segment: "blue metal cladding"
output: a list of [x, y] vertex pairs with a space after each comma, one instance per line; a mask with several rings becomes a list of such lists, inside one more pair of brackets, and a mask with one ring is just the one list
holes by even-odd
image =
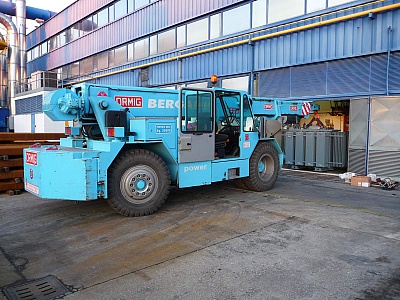
[[176, 82], [178, 81], [179, 71], [179, 62], [177, 61], [171, 61], [173, 62], [169, 62], [162, 64], [160, 64], [149, 67], [149, 80], [148, 84], [151, 86], [163, 85], [166, 82]]
[[396, 52], [391, 54], [390, 66], [389, 73], [389, 92], [395, 92], [399, 93], [400, 91], [400, 52]]
[[[400, 25], [399, 10], [378, 14], [376, 18], [372, 20], [366, 17], [303, 31], [256, 42], [255, 48], [256, 54], [255, 69], [259, 70], [284, 67], [292, 65], [297, 65], [322, 61], [356, 56], [387, 51], [388, 47], [388, 26], [394, 27]], [[400, 45], [399, 42], [400, 36], [399, 30], [393, 30], [391, 50], [399, 50]]]
[[[292, 68], [290, 76], [288, 76], [287, 81], [291, 81], [289, 87], [291, 87], [291, 91], [289, 93], [290, 96], [295, 97], [299, 97], [305, 94], [310, 95], [322, 95], [326, 94], [327, 79], [326, 68], [326, 63], [318, 63], [316, 64], [306, 65], [299, 68]], [[303, 77], [305, 73], [307, 76]]]
[[[387, 94], [386, 83], [387, 54], [374, 55], [337, 60], [320, 63], [277, 69], [261, 72], [259, 78], [259, 96], [265, 96], [283, 98], [312, 98], [316, 99], [323, 98], [350, 97], [358, 95], [383, 94]], [[391, 53], [389, 68], [389, 93], [400, 93], [400, 51]]]
[[371, 56], [371, 68], [370, 72], [371, 76], [369, 85], [370, 87], [370, 91], [379, 92], [385, 91], [386, 87], [387, 67], [387, 54], [379, 54], [381, 55], [377, 55]]
[[242, 73], [251, 71], [251, 57], [249, 53], [251, 50], [249, 45], [243, 45], [233, 48], [228, 48], [187, 58], [183, 60], [183, 72], [182, 81], [190, 81], [197, 80], [200, 78], [209, 78], [211, 74], [217, 74], [220, 76], [229, 76], [227, 75]]
[[118, 82], [118, 85], [129, 86], [138, 86], [139, 84], [138, 78], [139, 76], [139, 72], [140, 71], [137, 70], [133, 71], [122, 73], [112, 75], [92, 80], [87, 81], [88, 83], [92, 83], [110, 85], [115, 85], [115, 82]]
[[291, 84], [290, 71], [289, 67], [284, 69], [278, 69], [267, 72], [260, 73], [259, 80], [259, 88], [258, 95], [261, 96], [273, 97], [282, 98], [289, 98], [291, 93], [290, 88]]
[[[99, 40], [107, 38], [112, 46], [127, 42], [129, 41], [190, 19], [203, 15], [230, 5], [242, 2], [247, 2], [250, 0], [221, 0], [217, 1], [211, 0], [158, 0], [147, 5], [122, 18], [117, 20], [106, 26], [94, 31], [83, 37], [70, 43], [74, 45], [69, 50], [73, 50], [83, 44], [94, 43], [93, 40]], [[85, 18], [108, 4], [111, 4], [114, 0], [81, 0], [75, 2], [69, 7], [54, 17], [27, 36], [27, 48], [29, 49], [67, 28], [73, 24]], [[101, 47], [93, 49], [98, 52], [107, 49], [107, 47]], [[86, 55], [80, 54], [79, 58]]]
[[367, 57], [356, 58], [343, 60], [333, 61], [328, 64], [327, 93], [329, 95], [341, 94], [348, 93], [353, 94], [361, 92], [369, 92], [370, 64], [370, 59]]
[[85, 18], [97, 10], [110, 3], [115, 0], [81, 0], [75, 2], [55, 16], [46, 22], [37, 29], [27, 35], [27, 48], [29, 49], [67, 28], [71, 25]]
[[[237, 0], [220, 0], [222, 1], [204, 0], [162, 0], [152, 3], [139, 9], [132, 13], [89, 33], [84, 36], [69, 43], [45, 55], [45, 64], [39, 63], [42, 69], [37, 69], [28, 65], [28, 73], [36, 70], [53, 69], [71, 62], [79, 60], [90, 55], [104, 51], [121, 44], [126, 43], [167, 27], [175, 24], [220, 8], [239, 2], [244, 2]], [[94, 1], [80, 1], [76, 2], [69, 8], [65, 10], [46, 23], [28, 36], [27, 41], [28, 49], [33, 47], [37, 44], [49, 37], [73, 24], [68, 18], [68, 13], [75, 14], [82, 3], [84, 10], [87, 15], [94, 11], [93, 5], [83, 5], [88, 3], [86, 2], [94, 3]], [[97, 7], [97, 8], [113, 1], [103, 0]], [[83, 16], [80, 12], [77, 16]], [[91, 7], [92, 11], [87, 12]], [[48, 24], [53, 26], [49, 28]]]
[[228, 48], [187, 58], [182, 61], [182, 81], [192, 81], [200, 79], [208, 79], [213, 74], [217, 74], [220, 76], [228, 76], [232, 74], [246, 73], [251, 71], [251, 46], [247, 45], [241, 45], [234, 48]]
[[[399, 56], [396, 52], [400, 47], [400, 25], [399, 10], [377, 13], [373, 18], [363, 17], [254, 42], [254, 72], [262, 72], [261, 78], [269, 83], [265, 90], [271, 91], [270, 95], [283, 98], [309, 96], [319, 97], [373, 93], [382, 93], [386, 91], [386, 74], [387, 52], [389, 48], [395, 52], [391, 54], [390, 90], [398, 90], [398, 70], [395, 66]], [[185, 1], [172, 0], [155, 2], [138, 10], [131, 14], [86, 35], [30, 63], [30, 70], [43, 70], [56, 68], [69, 62], [77, 61], [89, 55], [108, 49], [133, 38], [179, 22], [240, 1], [208, 1], [190, 0]], [[149, 85], [168, 85], [176, 83], [204, 80], [214, 73], [220, 76], [229, 76], [252, 72], [252, 46], [244, 44], [219, 50], [149, 67], [150, 72]], [[102, 83], [121, 85], [139, 84], [137, 71], [129, 71], [95, 80]], [[130, 67], [179, 55], [178, 50], [159, 55], [109, 70], [111, 71]], [[302, 22], [285, 25], [283, 29], [309, 24], [310, 19]], [[385, 6], [400, 1], [386, 1], [375, 6]], [[345, 12], [338, 12], [330, 18], [343, 16]], [[352, 12], [358, 12], [365, 8], [358, 7]]]

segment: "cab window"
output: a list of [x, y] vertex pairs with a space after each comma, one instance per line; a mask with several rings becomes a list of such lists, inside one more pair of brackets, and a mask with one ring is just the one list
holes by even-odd
[[250, 100], [246, 94], [243, 97], [243, 121], [244, 119], [243, 126], [243, 131], [250, 132], [255, 131], [254, 121], [251, 109], [251, 98]]
[[182, 90], [181, 103], [181, 131], [184, 133], [193, 133], [197, 132], [204, 133], [211, 133], [213, 130], [213, 96], [212, 92], [207, 91], [189, 90]]

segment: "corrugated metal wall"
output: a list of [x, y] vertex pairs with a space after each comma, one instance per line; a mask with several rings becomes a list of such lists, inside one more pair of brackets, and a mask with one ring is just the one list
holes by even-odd
[[[386, 52], [385, 54], [365, 56], [325, 62], [308, 65], [266, 71], [260, 73], [259, 95], [264, 96], [284, 98], [311, 98], [316, 99], [320, 98], [351, 97], [358, 95], [386, 94], [386, 84], [388, 56]], [[400, 51], [390, 53], [389, 76], [389, 93], [399, 93], [400, 89]]]
[[[399, 9], [376, 14], [375, 18], [364, 17], [264, 40], [256, 42], [254, 48], [254, 70], [259, 71], [320, 62], [324, 61], [387, 52], [389, 43], [389, 34], [388, 27], [397, 28], [400, 21]], [[147, 35], [156, 31], [191, 19], [238, 2], [245, 2], [236, 0], [207, 1], [201, 0], [160, 0], [142, 8], [137, 11], [71, 42], [66, 45], [47, 54], [29, 64], [29, 71], [53, 69], [70, 62], [76, 61], [88, 56]], [[215, 57], [229, 57], [227, 54], [240, 59], [234, 60], [226, 58], [230, 63], [222, 63], [219, 74], [226, 74], [243, 73], [248, 71], [248, 64], [243, 65], [241, 57], [249, 54], [240, 46], [225, 50], [222, 56], [218, 52], [212, 55], [198, 56], [188, 59], [187, 66], [196, 65], [212, 66], [203, 73], [211, 74], [215, 68]], [[56, 28], [60, 28], [63, 18], [68, 18], [62, 12], [61, 17], [57, 16], [44, 25], [47, 37], [56, 30], [49, 27], [52, 23]], [[400, 50], [400, 30], [392, 30], [390, 42], [392, 51]], [[80, 0], [69, 9], [78, 10], [80, 5], [89, 7], [88, 1]], [[286, 26], [290, 28], [310, 23], [306, 21]], [[202, 73], [198, 76], [191, 74], [183, 80], [192, 80], [193, 76], [201, 79]], [[29, 35], [30, 45], [35, 41], [42, 40]], [[384, 6], [399, 1], [385, 1]], [[168, 79], [163, 84], [173, 83], [173, 78]], [[339, 17], [344, 13], [339, 13], [328, 18]], [[101, 0], [104, 4], [111, 1]], [[362, 8], [358, 8], [353, 11], [358, 12]]]
[[349, 156], [348, 170], [355, 173], [362, 174], [366, 174], [366, 168], [367, 156], [366, 158], [368, 140], [367, 139], [369, 128], [369, 98], [363, 98], [359, 99], [352, 99], [350, 102], [349, 127], [350, 128], [349, 137], [349, 148], [348, 152]]
[[39, 27], [39, 29], [32, 32], [27, 36], [27, 49], [28, 49], [42, 42], [52, 36], [58, 33], [71, 25], [85, 18], [92, 13], [100, 9], [106, 5], [114, 1], [114, 0], [83, 0], [74, 2], [71, 6], [61, 12]]
[[[374, 20], [367, 17], [360, 18], [305, 31], [261, 41], [257, 43], [255, 49], [256, 53], [255, 68], [257, 70], [279, 68], [291, 65], [297, 65], [327, 60], [337, 59], [387, 51], [388, 47], [388, 25], [392, 28], [398, 28], [400, 24], [399, 10], [378, 14]], [[391, 40], [392, 44], [390, 49], [399, 49], [400, 35], [400, 30], [393, 30]]]
[[398, 129], [400, 126], [400, 97], [393, 97], [384, 96], [360, 99], [352, 99], [350, 103], [350, 113], [349, 126], [350, 130], [349, 143], [349, 163], [348, 170], [360, 174], [372, 173], [380, 177], [389, 177], [396, 180], [400, 180], [400, 132]]
[[[79, 49], [81, 45], [96, 45], [95, 48], [87, 49], [81, 57], [88, 55], [88, 50], [92, 50], [97, 52], [107, 49], [104, 45], [114, 46], [140, 37], [177, 24], [222, 8], [234, 4], [242, 2], [248, 2], [248, 0], [160, 0], [151, 3], [116, 21], [90, 33], [82, 38], [71, 43], [62, 48], [68, 48], [68, 50]], [[93, 13], [110, 3], [114, 2], [114, 0], [81, 0], [74, 3], [68, 8], [60, 13], [44, 24], [37, 30], [28, 35], [27, 40], [27, 45], [28, 49], [54, 35], [80, 20]]]
[[400, 125], [400, 97], [375, 97], [371, 99], [371, 109], [369, 147], [368, 170], [370, 172], [381, 176], [390, 177], [397, 180], [400, 180]]

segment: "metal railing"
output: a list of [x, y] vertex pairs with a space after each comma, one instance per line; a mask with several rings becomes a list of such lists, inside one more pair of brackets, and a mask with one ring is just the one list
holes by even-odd
[[26, 79], [26, 82], [20, 83], [16, 85], [16, 89], [15, 94], [17, 94], [36, 90], [45, 88], [52, 89], [56, 89], [62, 87], [63, 85], [62, 81], [59, 79], [61, 75], [57, 72], [51, 71], [38, 71], [31, 74], [31, 76]]

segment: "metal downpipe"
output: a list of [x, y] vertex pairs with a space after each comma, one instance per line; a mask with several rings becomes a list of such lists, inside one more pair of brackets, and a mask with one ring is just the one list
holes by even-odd
[[22, 90], [20, 91], [25, 91], [27, 74], [26, 69], [27, 60], [26, 47], [26, 0], [16, 0], [16, 19], [19, 37], [20, 64], [20, 81]]
[[9, 17], [1, 13], [0, 14], [0, 23], [6, 27], [8, 34], [9, 45], [8, 50], [9, 58], [9, 62], [8, 66], [9, 66], [8, 72], [9, 86], [8, 93], [7, 106], [10, 106], [9, 98], [14, 98], [17, 84], [20, 80], [20, 62], [19, 53], [18, 38], [18, 34], [17, 29], [15, 25]]

